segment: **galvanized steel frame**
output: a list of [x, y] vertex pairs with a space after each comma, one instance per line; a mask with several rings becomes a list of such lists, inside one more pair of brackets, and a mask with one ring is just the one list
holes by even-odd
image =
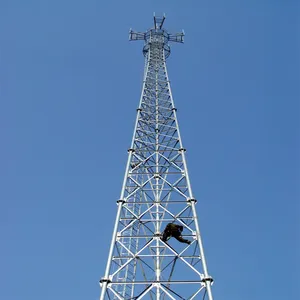
[[[184, 33], [170, 34], [163, 28], [165, 17], [159, 18], [154, 16], [154, 27], [144, 33], [135, 32], [130, 29], [130, 40], [144, 40], [145, 71], [141, 96], [137, 114], [131, 146], [128, 150], [128, 157], [124, 179], [118, 206], [116, 219], [104, 277], [100, 280], [101, 290], [100, 300], [109, 299], [127, 300], [132, 299], [203, 299], [207, 295], [208, 300], [213, 300], [211, 289], [212, 277], [208, 274], [196, 211], [196, 201], [193, 195], [189, 178], [185, 154], [185, 149], [182, 144], [176, 113], [166, 66], [166, 59], [170, 54], [169, 41], [183, 43]], [[189, 237], [193, 242], [189, 245], [176, 244], [173, 248], [170, 242], [162, 242], [161, 237], [166, 224], [176, 222], [184, 227], [184, 237]]]

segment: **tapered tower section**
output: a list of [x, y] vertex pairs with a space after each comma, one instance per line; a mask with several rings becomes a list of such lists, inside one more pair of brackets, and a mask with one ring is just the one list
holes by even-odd
[[[145, 57], [145, 65], [143, 85], [131, 146], [128, 150], [128, 157], [123, 184], [120, 197], [117, 201], [118, 209], [104, 277], [100, 280], [101, 290], [100, 300], [107, 299], [177, 299], [213, 299], [211, 289], [212, 279], [208, 274], [196, 211], [196, 200], [193, 195], [189, 178], [185, 154], [186, 150], [182, 143], [166, 65], [166, 59], [170, 54], [170, 42], [183, 43], [184, 33], [170, 34], [163, 28], [165, 17], [159, 18], [154, 16], [154, 26], [145, 33], [130, 31], [130, 40], [144, 40], [143, 53]], [[178, 231], [176, 237], [187, 243], [181, 243], [164, 229], [169, 223], [177, 225], [183, 232]]]

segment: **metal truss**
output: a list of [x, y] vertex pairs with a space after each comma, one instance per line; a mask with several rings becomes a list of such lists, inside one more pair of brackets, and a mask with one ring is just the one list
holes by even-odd
[[[166, 17], [159, 18], [154, 16], [154, 27], [144, 33], [130, 31], [130, 40], [144, 40], [145, 69], [142, 92], [137, 114], [133, 137], [131, 146], [128, 150], [128, 159], [120, 198], [117, 202], [118, 206], [117, 214], [105, 275], [99, 282], [102, 288], [100, 299], [118, 299], [122, 300], [137, 299], [205, 299], [213, 300], [211, 289], [212, 279], [208, 274], [195, 207], [196, 201], [193, 195], [189, 178], [185, 155], [185, 149], [182, 144], [166, 66], [166, 59], [170, 54], [169, 41], [183, 43], [184, 33], [170, 34], [162, 27]], [[166, 242], [161, 241], [162, 232], [168, 223], [175, 223], [184, 226], [183, 237], [187, 237], [192, 241], [190, 245], [180, 243], [173, 238]]]

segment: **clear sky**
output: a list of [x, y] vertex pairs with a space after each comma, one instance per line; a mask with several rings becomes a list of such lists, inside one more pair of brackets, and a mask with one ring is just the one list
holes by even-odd
[[143, 68], [142, 42], [128, 42], [128, 28], [143, 31], [152, 25], [153, 12], [167, 14], [166, 27], [173, 32], [186, 30], [185, 45], [173, 45], [168, 67], [184, 145], [187, 149], [188, 166], [197, 206], [209, 271], [215, 280], [213, 291], [215, 299], [246, 300], [260, 299], [269, 300], [300, 299], [299, 285], [300, 217], [299, 197], [300, 164], [299, 101], [299, 6], [296, 0], [135, 1], [67, 0], [1, 0], [0, 6], [0, 300], [63, 300], [98, 299], [100, 292], [98, 281], [104, 272], [116, 211], [116, 201], [119, 196], [141, 88]]

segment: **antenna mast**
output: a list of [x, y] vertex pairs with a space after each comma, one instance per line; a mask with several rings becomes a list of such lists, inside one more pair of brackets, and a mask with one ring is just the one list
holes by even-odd
[[[131, 145], [128, 151], [128, 157], [123, 184], [119, 200], [117, 200], [118, 209], [104, 277], [100, 280], [101, 290], [100, 300], [109, 299], [127, 300], [132, 299], [204, 299], [213, 300], [211, 285], [213, 281], [212, 277], [208, 274], [196, 211], [196, 200], [193, 195], [186, 160], [186, 150], [183, 146], [179, 130], [177, 118], [177, 110], [174, 105], [166, 64], [166, 59], [170, 54], [170, 42], [183, 43], [184, 32], [171, 34], [164, 28], [165, 16], [158, 17], [154, 15], [154, 27], [143, 33], [130, 30], [129, 37], [130, 41], [140, 40], [144, 41], [143, 53], [145, 57], [145, 64], [143, 86], [139, 105], [137, 111], [135, 126]], [[180, 228], [175, 233], [172, 228]]]

